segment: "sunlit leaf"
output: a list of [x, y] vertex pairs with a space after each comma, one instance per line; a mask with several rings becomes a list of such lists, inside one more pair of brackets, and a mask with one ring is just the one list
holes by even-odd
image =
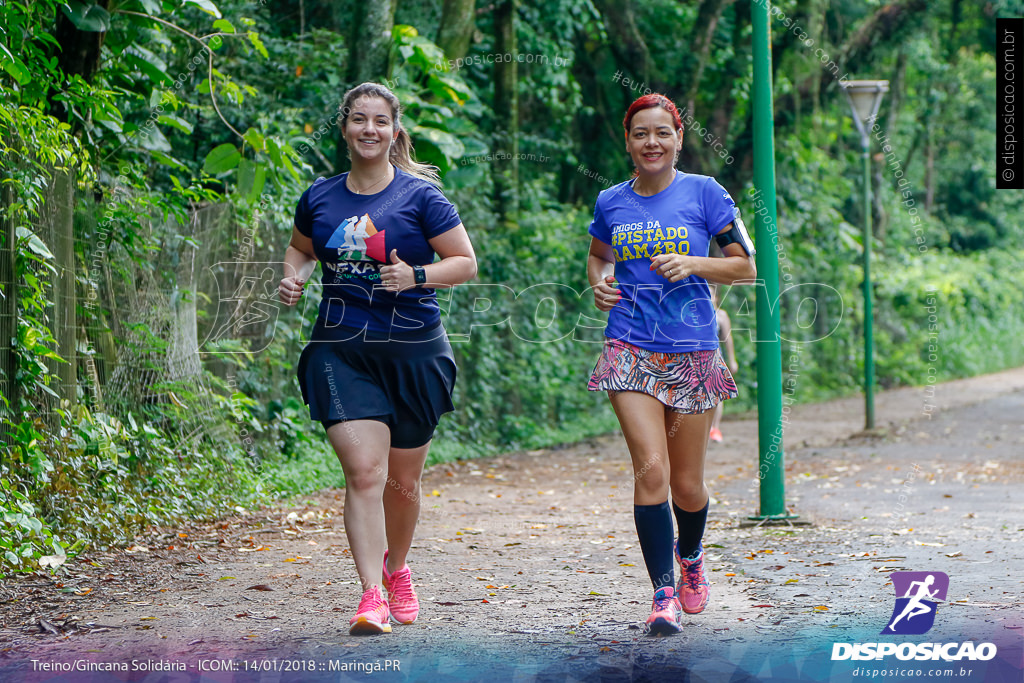
[[20, 225], [17, 229], [17, 235], [19, 239], [27, 239], [29, 249], [39, 256], [45, 259], [55, 258], [44, 242], [29, 229]]
[[184, 0], [184, 5], [194, 5], [211, 15], [219, 19], [223, 16], [215, 4], [209, 0]]
[[68, 0], [65, 4], [61, 5], [61, 9], [64, 14], [79, 30], [87, 32], [106, 32], [110, 30], [110, 16], [106, 9], [95, 3], [87, 4], [78, 0]]
[[31, 81], [31, 76], [30, 72], [24, 63], [10, 52], [1, 42], [0, 45], [0, 63], [5, 71], [15, 79], [22, 87]]
[[242, 157], [236, 146], [230, 143], [225, 143], [211, 150], [207, 156], [204, 162], [203, 170], [211, 175], [216, 175], [234, 169], [241, 162]]
[[191, 134], [193, 131], [193, 126], [188, 122], [174, 115], [161, 115], [156, 119], [158, 123], [171, 126], [187, 134]]
[[254, 48], [265, 58], [269, 58], [269, 54], [265, 46], [257, 33], [253, 31], [249, 31], [247, 35]]

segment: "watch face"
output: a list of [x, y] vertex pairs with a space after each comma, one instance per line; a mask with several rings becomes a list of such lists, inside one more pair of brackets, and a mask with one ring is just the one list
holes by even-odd
[[426, 281], [425, 269], [421, 266], [415, 266], [414, 269], [414, 278], [416, 284], [424, 284]]

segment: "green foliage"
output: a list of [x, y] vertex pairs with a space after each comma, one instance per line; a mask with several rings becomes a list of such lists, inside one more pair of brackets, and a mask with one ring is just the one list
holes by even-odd
[[[338, 155], [338, 109], [354, 52], [356, 3], [145, 0], [100, 6], [92, 1], [0, 4], [0, 135], [4, 224], [13, 226], [17, 280], [0, 285], [18, 298], [15, 345], [19, 405], [10, 406], [0, 470], [0, 565], [26, 572], [88, 545], [124, 543], [142, 529], [341, 482], [341, 468], [299, 398], [293, 368], [316, 310], [281, 310], [259, 335], [223, 341], [190, 376], [139, 380], [139, 400], [98, 401], [123, 350], [156, 376], [173, 352], [192, 351], [216, 323], [214, 293], [185, 282], [191, 256], [236, 243], [240, 228], [251, 229], [252, 262], [278, 262], [289, 238], [295, 201], [314, 176], [344, 172], [344, 149]], [[440, 294], [460, 370], [455, 413], [442, 420], [430, 462], [574, 440], [616, 427], [607, 399], [584, 388], [600, 347], [603, 316], [595, 310], [585, 279], [588, 220], [603, 177], [619, 182], [629, 174], [618, 121], [640, 90], [612, 78], [618, 73], [682, 101], [693, 90], [693, 116], [736, 157], [729, 166], [701, 136], [688, 129], [681, 162], [686, 171], [716, 174], [733, 194], [753, 227], [757, 202], [750, 192], [750, 6], [724, 2], [714, 24], [697, 26], [704, 5], [648, 0], [615, 6], [586, 0], [520, 4], [518, 12], [519, 217], [508, 230], [493, 212], [496, 166], [487, 155], [502, 135], [493, 103], [494, 12], [480, 13], [467, 60], [454, 66], [432, 41], [444, 10], [439, 3], [402, 3], [392, 35], [390, 68], [378, 77], [398, 93], [419, 160], [437, 165], [477, 249], [480, 274], [475, 282]], [[892, 128], [875, 141], [873, 168], [876, 371], [881, 386], [920, 385], [1022, 363], [1021, 328], [1024, 208], [1013, 193], [996, 191], [991, 173], [993, 143], [994, 35], [989, 8], [959, 2], [956, 25], [948, 2], [860, 50], [858, 70], [888, 74], [893, 86], [879, 120]], [[779, 242], [758, 248], [779, 253], [784, 363], [796, 400], [816, 400], [859, 391], [862, 372], [861, 158], [846, 106], [812, 49], [774, 18]], [[52, 380], [58, 364], [53, 287], [61, 245], [49, 241], [54, 177], [73, 173], [79, 320], [83, 333], [77, 398], [92, 409], [59, 403]], [[777, 5], [830, 54], [837, 55], [879, 7], [877, 3], [846, 3], [806, 16], [807, 4], [790, 0]], [[741, 395], [727, 410], [756, 406], [754, 287], [732, 287], [721, 292], [736, 335]], [[96, 74], [62, 72], [58, 20], [102, 40]], [[118, 317], [117, 287], [174, 314], [159, 325]], [[190, 232], [203, 208], [226, 206], [224, 225], [204, 236]], [[711, 28], [708, 54], [678, 48]], [[194, 341], [179, 330], [182, 313], [194, 313]], [[84, 364], [103, 365], [96, 387]]]
[[444, 323], [452, 341], [460, 371], [456, 395], [457, 413], [441, 422], [439, 445], [451, 439], [474, 451], [496, 448], [527, 448], [558, 441], [557, 428], [579, 437], [605, 431], [614, 424], [604, 395], [586, 391], [586, 378], [600, 352], [600, 321], [586, 319], [601, 316], [594, 308], [585, 275], [588, 214], [582, 210], [538, 210], [525, 216], [515, 232], [479, 231], [473, 234], [479, 262], [479, 284], [470, 283], [451, 292]]

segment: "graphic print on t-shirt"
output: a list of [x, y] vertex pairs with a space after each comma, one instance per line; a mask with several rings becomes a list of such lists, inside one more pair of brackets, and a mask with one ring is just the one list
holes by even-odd
[[675, 253], [685, 255], [690, 253], [689, 232], [687, 226], [671, 227], [662, 227], [658, 220], [639, 222], [612, 226], [612, 242], [617, 262], [629, 261], [642, 258], [651, 258], [658, 255]]
[[386, 260], [384, 243], [385, 235], [385, 230], [378, 231], [367, 213], [361, 217], [353, 216], [342, 222], [334, 232], [326, 244], [326, 248], [338, 248], [338, 258], [350, 260], [367, 260], [372, 259], [382, 263]]
[[339, 276], [366, 276], [379, 270], [375, 263], [365, 263], [371, 261], [386, 263], [385, 230], [378, 230], [367, 213], [359, 217], [353, 216], [345, 220], [337, 227], [325, 246], [329, 249], [336, 249], [339, 261], [333, 269]]

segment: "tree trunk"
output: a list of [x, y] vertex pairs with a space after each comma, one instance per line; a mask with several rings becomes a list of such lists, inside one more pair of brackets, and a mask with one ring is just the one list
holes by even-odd
[[362, 2], [350, 37], [352, 45], [357, 47], [350, 52], [350, 61], [349, 76], [354, 85], [367, 81], [383, 81], [388, 75], [388, 70], [392, 31], [394, 24], [395, 0], [387, 0], [383, 2]]
[[735, 0], [705, 0], [701, 4], [695, 24], [688, 41], [691, 67], [681, 81], [690, 86], [685, 99], [685, 113], [695, 116], [697, 95], [700, 91], [700, 82], [709, 57], [712, 40], [723, 11]]
[[56, 375], [58, 379], [57, 395], [75, 405], [77, 395], [77, 368], [76, 279], [77, 267], [75, 251], [73, 212], [75, 197], [74, 169], [64, 170], [54, 169], [49, 196], [50, 229], [47, 241], [55, 257], [54, 264], [56, 270], [53, 293], [54, 301], [53, 334], [56, 341], [57, 352], [66, 362], [56, 364]]
[[[14, 339], [17, 335], [17, 306], [16, 257], [17, 252], [16, 229], [17, 223], [10, 214], [9, 208], [15, 200], [11, 186], [4, 182], [2, 192], [2, 221], [0, 221], [0, 393], [4, 399], [0, 403], [0, 416], [12, 416], [17, 415], [20, 401], [18, 384], [15, 379], [18, 366], [18, 358], [14, 348]], [[0, 429], [0, 443], [6, 443], [5, 429]]]
[[[78, 326], [76, 322], [76, 262], [73, 215], [75, 200], [76, 173], [73, 166], [67, 170], [53, 169], [48, 203], [42, 210], [41, 222], [50, 227], [49, 244], [55, 256], [56, 279], [54, 285], [54, 337], [57, 342], [57, 352], [66, 362], [57, 365], [58, 395], [74, 405], [77, 395], [77, 348]], [[69, 75], [77, 75], [87, 82], [91, 82], [100, 65], [101, 49], [106, 33], [80, 31], [62, 12], [57, 12], [55, 35], [59, 47], [58, 66]], [[76, 132], [77, 124], [59, 102], [52, 102], [50, 111], [58, 119], [72, 124], [72, 130]], [[110, 0], [100, 0], [97, 5], [106, 9]]]
[[[840, 57], [837, 62], [844, 65], [856, 65], [860, 71], [871, 65], [873, 53], [882, 46], [886, 46], [903, 31], [910, 30], [917, 23], [914, 17], [927, 11], [930, 4], [925, 0], [906, 0], [882, 6], [872, 15], [864, 20], [839, 51]], [[831, 80], [832, 74], [826, 71], [822, 76]]]
[[925, 163], [925, 188], [926, 190], [924, 207], [927, 212], [931, 213], [933, 205], [935, 190], [934, 155], [935, 149], [931, 120], [926, 123], [925, 134], [925, 152], [926, 156]]
[[[815, 91], [827, 91], [837, 79], [849, 71], [849, 78], [854, 79], [871, 69], [874, 65], [876, 52], [900, 40], [901, 36], [914, 30], [918, 22], [918, 17], [926, 12], [929, 6], [926, 0], [904, 0], [881, 7], [872, 15], [863, 20], [858, 28], [841, 46], [830, 51], [838, 55], [833, 59], [839, 67], [839, 73], [834, 75], [830, 69], [822, 69], [818, 83], [807, 82], [800, 85], [799, 94], [803, 97]], [[776, 98], [774, 107], [777, 125], [792, 107], [793, 93]], [[773, 69], [777, 68], [781, 60], [773, 58]]]
[[649, 50], [635, 20], [632, 0], [596, 0], [595, 5], [604, 18], [612, 50], [616, 54], [618, 64], [629, 65], [632, 74], [653, 91], [659, 89], [654, 81], [656, 72]]
[[[721, 77], [718, 91], [708, 101], [713, 104], [706, 125], [725, 142], [731, 127], [732, 118], [736, 105], [736, 98], [729, 95], [735, 80], [742, 78], [749, 68], [750, 41], [744, 35], [751, 22], [751, 7], [749, 2], [733, 3], [732, 42], [736, 47], [733, 59], [728, 62], [726, 71]], [[740, 181], [743, 174], [742, 165], [735, 162], [741, 159], [739, 151], [743, 144], [737, 136], [728, 141], [727, 154], [734, 156], [730, 162], [728, 155], [724, 159], [711, 148], [691, 146], [685, 144], [682, 155], [683, 167], [698, 173], [714, 174], [727, 188]], [[699, 157], [687, 152], [693, 149], [708, 149], [710, 153]], [[749, 145], [751, 132], [747, 131], [747, 141]]]
[[889, 113], [886, 120], [886, 133], [890, 140], [895, 139], [898, 122], [898, 116], [905, 88], [905, 79], [908, 60], [905, 50], [901, 49], [898, 54], [896, 66], [890, 84], [888, 102]]
[[517, 0], [504, 0], [496, 8], [494, 13], [495, 35], [495, 53], [508, 56], [502, 59], [496, 59], [494, 65], [494, 80], [495, 86], [494, 103], [495, 119], [494, 148], [499, 160], [495, 162], [495, 204], [499, 217], [499, 221], [506, 229], [515, 229], [518, 223], [518, 138], [519, 126], [517, 90], [518, 72], [515, 57], [517, 53], [516, 26]]
[[[350, 50], [349, 79], [352, 87], [367, 81], [382, 82], [389, 76], [389, 61], [396, 4], [396, 0], [385, 0], [381, 2], [358, 3], [350, 35], [350, 43], [354, 48]], [[339, 124], [336, 134], [337, 145], [335, 159], [335, 168], [342, 169], [347, 167], [347, 149]]]
[[442, 15], [437, 38], [437, 45], [442, 48], [447, 58], [452, 60], [464, 58], [468, 52], [475, 26], [475, 0], [443, 0]]

